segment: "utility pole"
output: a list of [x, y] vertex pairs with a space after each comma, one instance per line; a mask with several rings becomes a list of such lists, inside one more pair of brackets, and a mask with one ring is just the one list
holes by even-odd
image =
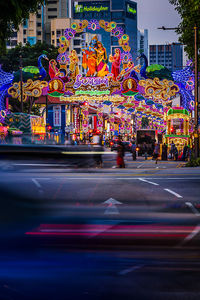
[[23, 114], [23, 80], [22, 65], [22, 56], [21, 53], [19, 59], [20, 57], [20, 88], [21, 102], [21, 111]]
[[194, 136], [194, 143], [195, 157], [196, 159], [199, 155], [199, 143], [198, 126], [198, 118], [199, 120], [198, 111], [198, 32], [199, 28], [196, 26], [194, 27], [195, 41], [195, 119], [194, 117], [195, 121]]

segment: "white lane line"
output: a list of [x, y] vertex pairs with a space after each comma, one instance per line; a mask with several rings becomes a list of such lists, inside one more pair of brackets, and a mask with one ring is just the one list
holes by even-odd
[[166, 191], [172, 194], [178, 198], [183, 198], [181, 195], [169, 189], [163, 189]]
[[157, 186], [159, 186], [159, 184], [152, 182], [142, 178], [137, 178], [141, 181], [144, 182]]
[[138, 266], [134, 266], [130, 268], [123, 270], [119, 272], [119, 275], [125, 275], [129, 273], [138, 269], [142, 268], [144, 265], [140, 265]]
[[143, 163], [136, 168], [138, 169], [144, 165], [144, 163]]
[[191, 202], [185, 202], [185, 203], [192, 211], [196, 216], [200, 216], [200, 215], [199, 211], [195, 208]]
[[200, 225], [197, 225], [191, 233], [179, 244], [182, 245], [183, 245], [194, 238], [200, 231]]
[[42, 186], [40, 184], [37, 179], [33, 178], [31, 179], [34, 184], [35, 184], [38, 189], [39, 194], [42, 194], [43, 192]]
[[182, 177], [184, 178], [178, 177], [168, 177], [164, 178], [158, 177], [148, 177], [148, 179], [164, 180], [192, 180], [196, 179], [200, 180], [200, 177], [186, 177], [188, 178], [184, 177], [186, 178]]
[[[179, 246], [182, 246], [183, 245], [194, 238], [198, 233], [199, 235], [200, 229], [200, 225], [198, 224], [190, 234], [181, 242]], [[195, 208], [191, 202], [185, 202], [185, 203], [192, 211], [196, 216], [200, 216], [200, 215], [199, 211]]]

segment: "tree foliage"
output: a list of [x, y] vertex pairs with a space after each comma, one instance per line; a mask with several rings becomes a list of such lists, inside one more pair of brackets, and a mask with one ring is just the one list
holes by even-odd
[[11, 36], [13, 28], [17, 30], [19, 26], [23, 21], [25, 19], [29, 18], [29, 14], [37, 11], [39, 5], [44, 4], [44, 0], [1, 0], [0, 3], [0, 54], [5, 53], [5, 50], [6, 40]]
[[187, 53], [190, 59], [194, 59], [195, 54], [194, 49], [194, 42], [195, 44], [194, 35], [194, 28], [196, 25], [199, 29], [198, 34], [199, 40], [200, 42], [200, 0], [169, 0], [170, 3], [175, 6], [175, 8], [181, 17], [181, 22], [178, 27], [179, 28], [175, 31], [180, 35], [179, 41], [183, 44], [185, 45], [185, 50]]
[[[23, 67], [30, 66], [38, 66], [38, 61], [37, 63], [38, 58], [43, 52], [43, 51], [47, 52], [47, 56], [49, 59], [56, 59], [58, 52], [57, 48], [52, 45], [49, 45], [45, 43], [41, 43], [39, 42], [34, 45], [30, 46], [29, 44], [25, 45], [26, 46], [19, 45], [14, 48], [8, 50], [5, 56], [0, 57], [0, 64], [2, 65], [2, 69], [6, 72], [15, 72], [19, 70], [20, 60], [20, 53], [22, 56], [22, 61]], [[48, 70], [48, 61], [43, 60], [43, 65], [47, 72]]]

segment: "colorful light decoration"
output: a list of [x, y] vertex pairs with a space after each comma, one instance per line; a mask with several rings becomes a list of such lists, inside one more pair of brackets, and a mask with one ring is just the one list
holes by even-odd
[[100, 26], [98, 21], [96, 20], [90, 20], [88, 24], [88, 29], [95, 31], [96, 30], [100, 29]]
[[[42, 89], [48, 86], [48, 83], [45, 81], [41, 81], [39, 80], [33, 81], [30, 79], [28, 79], [27, 82], [23, 82], [22, 84], [23, 92], [23, 101], [26, 101], [28, 97], [38, 97], [42, 95]], [[21, 82], [15, 82], [8, 90], [8, 94], [12, 96], [14, 98], [18, 98], [19, 102], [21, 99]]]
[[64, 35], [65, 36], [67, 40], [72, 40], [70, 39], [74, 38], [75, 34], [76, 34], [76, 30], [75, 30], [71, 28], [67, 28], [66, 30], [65, 28]]
[[154, 99], [158, 99], [164, 102], [168, 101], [171, 97], [175, 96], [179, 91], [179, 89], [178, 85], [174, 84], [174, 82], [170, 80], [165, 79], [161, 81], [160, 82], [159, 78], [154, 78], [153, 80], [151, 79], [141, 80], [139, 81], [139, 85], [145, 88], [145, 97], [151, 97]]
[[100, 132], [102, 132], [103, 128], [103, 112], [104, 106], [102, 105], [98, 105], [97, 112], [98, 119], [97, 123], [97, 127]]
[[82, 107], [82, 112], [83, 116], [82, 125], [83, 130], [86, 134], [88, 132], [89, 120], [89, 110], [88, 103], [85, 103]]

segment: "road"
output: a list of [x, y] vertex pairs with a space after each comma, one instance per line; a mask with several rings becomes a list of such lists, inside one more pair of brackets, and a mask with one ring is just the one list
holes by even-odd
[[0, 252], [0, 299], [121, 299], [125, 297], [129, 299], [199, 299], [200, 289], [198, 282], [200, 267], [199, 261], [200, 231], [200, 170], [196, 168], [176, 168], [173, 162], [164, 163], [165, 168], [148, 167], [153, 162], [143, 161], [136, 164], [145, 164], [140, 168], [114, 169], [110, 168], [98, 169], [70, 169], [35, 166], [21, 166], [17, 169], [1, 171], [0, 182], [2, 208], [0, 214], [1, 218], [1, 238], [2, 244]]

